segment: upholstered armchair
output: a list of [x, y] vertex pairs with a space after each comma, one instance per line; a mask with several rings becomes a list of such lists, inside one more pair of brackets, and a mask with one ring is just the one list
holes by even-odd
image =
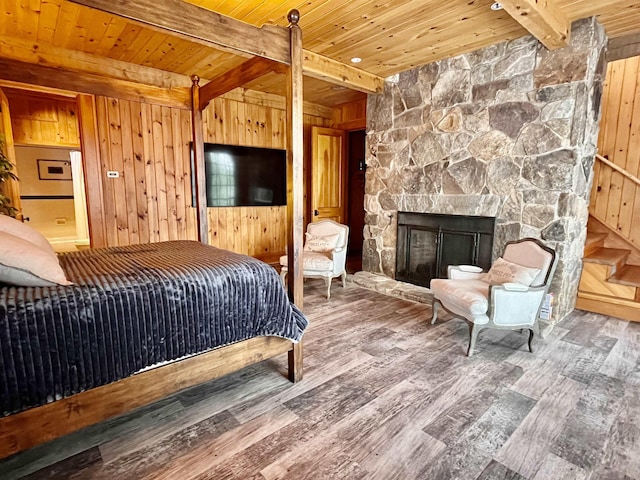
[[529, 329], [529, 349], [532, 353], [533, 336], [539, 333], [538, 320], [540, 309], [554, 274], [557, 262], [556, 252], [536, 239], [527, 238], [507, 243], [502, 257], [496, 260], [488, 273], [474, 266], [448, 266], [448, 279], [433, 279], [430, 285], [433, 295], [433, 315], [431, 324], [435, 324], [440, 306], [456, 317], [463, 319], [469, 324], [470, 338], [467, 355], [472, 356], [479, 331], [485, 328], [509, 329], [516, 330]]
[[[305, 234], [305, 241], [302, 258], [303, 274], [304, 278], [323, 278], [327, 287], [326, 296], [329, 300], [332, 279], [336, 277], [342, 277], [343, 288], [346, 288], [346, 261], [349, 227], [331, 220], [323, 220], [318, 222], [310, 223]], [[280, 275], [284, 284], [288, 269], [288, 259], [286, 255], [280, 258], [281, 271]]]

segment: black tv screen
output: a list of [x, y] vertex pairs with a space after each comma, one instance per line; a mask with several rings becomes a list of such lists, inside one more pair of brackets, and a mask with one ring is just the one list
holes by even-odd
[[[273, 206], [286, 205], [286, 150], [263, 148], [204, 143], [204, 158], [206, 178], [207, 207], [240, 206]], [[192, 173], [193, 206], [195, 206], [195, 177]], [[191, 145], [192, 151], [192, 172], [194, 172], [193, 163], [193, 145]]]

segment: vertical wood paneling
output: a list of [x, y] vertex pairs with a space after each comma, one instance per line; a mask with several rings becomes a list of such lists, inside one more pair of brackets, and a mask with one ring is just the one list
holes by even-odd
[[[189, 201], [184, 201], [192, 189], [184, 184], [190, 176], [190, 155], [189, 151], [190, 131], [189, 112], [176, 109], [111, 98], [97, 97], [98, 131], [103, 172], [119, 171], [119, 178], [104, 178], [104, 189], [108, 244], [112, 246], [180, 239], [196, 239], [195, 224]], [[184, 219], [189, 219], [190, 227]]]
[[150, 236], [149, 208], [148, 204], [146, 186], [145, 160], [144, 141], [142, 111], [141, 104], [131, 101], [130, 105], [132, 128], [132, 146], [134, 170], [135, 181], [134, 185], [136, 193], [136, 220], [138, 224], [138, 228], [139, 238], [141, 242], [149, 242]]
[[[612, 62], [608, 65], [607, 76], [604, 86], [602, 115], [598, 145], [599, 154], [605, 157], [634, 176], [638, 176], [640, 167], [640, 57], [631, 58]], [[602, 222], [636, 245], [640, 245], [640, 219], [640, 186], [605, 164], [596, 164], [590, 206], [590, 213]]]
[[335, 128], [347, 130], [358, 130], [366, 128], [366, 97], [361, 100], [347, 103], [333, 107], [332, 126]]
[[148, 212], [149, 234], [149, 242], [155, 242], [160, 241], [157, 200], [158, 195], [155, 177], [155, 169], [153, 143], [153, 131], [152, 108], [149, 104], [141, 104], [142, 119], [143, 142], [145, 173], [145, 182]]
[[[96, 97], [100, 156], [102, 161], [104, 206], [107, 244], [111, 246], [182, 239], [197, 239], [196, 211], [192, 206], [191, 179], [191, 123], [189, 111], [113, 98]], [[210, 243], [215, 246], [246, 254], [272, 259], [286, 249], [286, 207], [229, 207], [208, 209]], [[216, 98], [203, 113], [203, 129], [206, 142], [231, 144], [284, 149], [286, 137], [286, 115], [284, 109], [244, 103], [235, 100]], [[305, 171], [309, 171], [308, 165], [310, 149], [308, 132], [311, 125], [328, 126], [332, 120], [305, 114]], [[106, 178], [106, 171], [119, 171], [120, 178]]]
[[[215, 246], [250, 255], [272, 259], [284, 252], [286, 243], [286, 207], [217, 207], [208, 209], [208, 216], [210, 224], [210, 243]], [[261, 105], [249, 104], [225, 98], [215, 98], [203, 112], [203, 129], [206, 142], [284, 149], [286, 145], [286, 114], [284, 109]], [[310, 149], [310, 125], [327, 126], [332, 121], [328, 118], [305, 115], [305, 172], [310, 171], [306, 166]]]
[[12, 125], [15, 143], [22, 145], [34, 145], [80, 147], [77, 113], [77, 104], [75, 99], [51, 96], [43, 96], [15, 90], [7, 90], [7, 96], [10, 104]]

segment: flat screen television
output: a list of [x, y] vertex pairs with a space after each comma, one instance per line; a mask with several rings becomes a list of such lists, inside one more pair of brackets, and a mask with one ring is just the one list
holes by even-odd
[[[205, 143], [204, 148], [204, 158], [206, 178], [207, 207], [241, 206], [275, 206], [286, 205], [287, 194], [286, 189], [286, 150]], [[193, 195], [192, 202], [195, 207], [195, 177], [192, 173], [192, 189]], [[191, 149], [192, 172], [196, 170], [193, 167], [193, 143]]]

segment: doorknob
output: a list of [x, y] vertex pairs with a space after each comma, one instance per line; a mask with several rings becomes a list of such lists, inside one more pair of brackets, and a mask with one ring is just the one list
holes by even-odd
[[313, 216], [318, 216], [319, 214], [319, 212], [316, 208], [313, 213], [315, 215]]

